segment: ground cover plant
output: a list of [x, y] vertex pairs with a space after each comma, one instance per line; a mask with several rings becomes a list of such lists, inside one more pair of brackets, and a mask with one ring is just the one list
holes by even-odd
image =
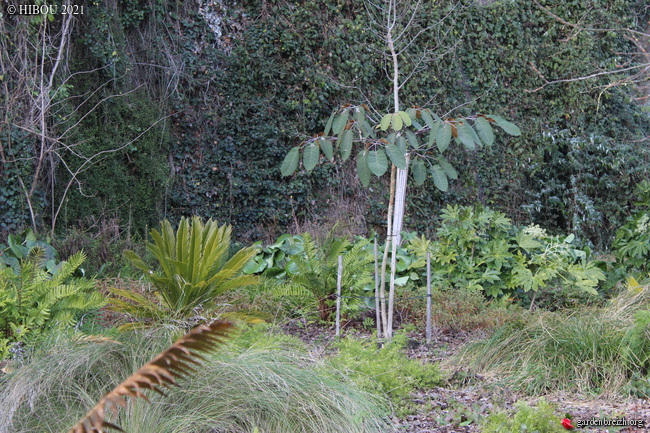
[[413, 410], [410, 404], [412, 392], [419, 389], [429, 389], [441, 383], [441, 373], [435, 365], [423, 365], [417, 360], [409, 359], [404, 355], [403, 350], [407, 342], [407, 333], [397, 333], [392, 340], [384, 345], [375, 339], [361, 339], [350, 336], [336, 343], [337, 353], [328, 359], [328, 363], [354, 383], [371, 392], [387, 395], [394, 406], [394, 411], [402, 416]]

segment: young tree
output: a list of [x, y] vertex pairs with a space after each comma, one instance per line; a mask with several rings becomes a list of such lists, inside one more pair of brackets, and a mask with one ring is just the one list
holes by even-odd
[[[364, 186], [368, 186], [373, 175], [381, 178], [391, 168], [390, 195], [387, 216], [387, 235], [381, 274], [381, 317], [384, 334], [389, 340], [392, 336], [392, 330], [395, 290], [396, 254], [404, 219], [407, 182], [409, 173], [417, 185], [424, 184], [429, 174], [438, 190], [447, 191], [449, 179], [458, 179], [457, 171], [444, 156], [452, 141], [474, 151], [477, 146], [492, 145], [494, 141], [493, 125], [497, 125], [510, 135], [520, 135], [519, 127], [496, 115], [477, 114], [469, 117], [440, 117], [427, 107], [413, 107], [403, 110], [400, 99], [400, 91], [412, 76], [432, 58], [427, 50], [418, 56], [412, 50], [420, 37], [434, 29], [439, 23], [428, 26], [417, 25], [422, 4], [396, 0], [376, 2], [368, 0], [366, 7], [379, 42], [385, 45], [387, 59], [392, 68], [388, 75], [391, 83], [393, 104], [392, 112], [382, 113], [370, 108], [373, 104], [346, 105], [333, 112], [322, 133], [290, 149], [281, 166], [282, 175], [288, 176], [296, 171], [301, 159], [304, 168], [309, 172], [319, 163], [321, 152], [330, 162], [335, 159], [334, 144], [338, 149], [342, 161], [347, 160], [352, 154], [353, 147], [357, 147], [356, 164], [358, 177]], [[388, 300], [387, 306], [385, 297], [385, 275], [389, 247], [391, 261]], [[411, 68], [404, 77], [399, 68], [405, 63]]]

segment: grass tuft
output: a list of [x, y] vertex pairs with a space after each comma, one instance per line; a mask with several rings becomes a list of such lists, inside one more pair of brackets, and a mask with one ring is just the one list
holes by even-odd
[[[240, 433], [257, 431], [272, 433], [300, 432], [331, 433], [342, 431], [364, 433], [389, 431], [382, 417], [386, 412], [373, 396], [335, 380], [332, 376], [316, 368], [297, 344], [275, 344], [272, 337], [251, 343], [249, 338], [241, 338], [245, 345], [234, 343], [224, 346], [223, 353], [212, 356], [195, 378], [183, 382], [183, 388], [170, 390], [165, 397], [148, 394], [152, 404], [131, 401], [126, 410], [111, 420], [130, 433]], [[65, 336], [56, 337], [47, 342], [13, 373], [0, 379], [0, 432], [25, 433], [59, 432], [68, 429], [106, 392], [114, 387], [174, 340], [173, 332], [127, 333], [115, 339], [81, 340]]]
[[608, 395], [620, 393], [634, 372], [644, 371], [647, 367], [647, 356], [643, 356], [646, 345], [637, 343], [644, 334], [638, 332], [639, 311], [647, 310], [650, 300], [650, 286], [636, 292], [628, 290], [613, 299], [604, 308], [591, 308], [568, 315], [564, 313], [542, 312], [529, 319], [509, 323], [497, 330], [491, 338], [470, 345], [457, 357], [449, 362], [467, 364], [476, 372], [486, 373], [499, 378], [508, 385], [517, 387], [532, 395], [538, 395], [559, 390], [566, 390], [588, 394]]

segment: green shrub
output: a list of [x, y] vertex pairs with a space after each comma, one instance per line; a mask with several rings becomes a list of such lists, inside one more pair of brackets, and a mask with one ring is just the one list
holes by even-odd
[[637, 187], [638, 193], [640, 200], [636, 204], [639, 209], [633, 216], [628, 217], [626, 224], [621, 227], [617, 230], [615, 239], [612, 246], [614, 254], [617, 260], [617, 266], [621, 267], [628, 273], [636, 277], [647, 274], [650, 270], [650, 181], [643, 181]]
[[430, 388], [440, 384], [441, 376], [439, 369], [433, 365], [423, 365], [417, 360], [408, 359], [403, 353], [403, 349], [407, 342], [407, 336], [403, 334], [396, 334], [391, 342], [380, 348], [377, 340], [348, 337], [337, 342], [338, 353], [329, 360], [329, 364], [362, 388], [370, 392], [382, 393], [388, 396], [395, 405], [398, 413], [408, 413], [410, 409], [410, 393], [418, 389]]
[[557, 237], [548, 235], [545, 230], [535, 225], [518, 230], [504, 214], [479, 206], [471, 207], [449, 206], [441, 213], [442, 222], [437, 232], [437, 241], [424, 245], [421, 239], [413, 239], [409, 248], [422, 258], [428, 251], [431, 255], [432, 281], [438, 287], [468, 288], [482, 291], [487, 295], [493, 297], [512, 294], [517, 291], [536, 292], [551, 285], [570, 287], [596, 295], [597, 282], [605, 279], [604, 274], [589, 257], [589, 251], [573, 246], [575, 235]]
[[513, 415], [506, 412], [500, 412], [489, 415], [486, 419], [482, 429], [482, 433], [523, 433], [527, 432], [536, 433], [561, 433], [566, 431], [561, 422], [561, 417], [555, 414], [553, 407], [543, 399], [538, 402], [535, 408], [526, 403], [520, 402], [516, 404], [517, 412]]
[[[347, 240], [329, 235], [320, 245], [307, 233], [302, 236], [302, 242], [293, 244], [293, 248], [288, 250], [283, 263], [277, 255], [274, 260], [275, 266], [265, 270], [264, 275], [277, 279], [279, 283], [271, 290], [274, 295], [294, 298], [299, 303], [312, 303], [316, 304], [320, 320], [331, 321], [336, 301], [338, 266], [338, 255], [342, 256], [342, 271], [341, 282], [343, 293], [342, 312], [352, 312], [360, 309], [359, 299], [349, 295], [358, 296], [363, 288], [372, 282], [372, 265], [373, 257], [365, 249], [368, 244], [368, 240], [359, 240], [354, 244]], [[277, 267], [279, 261], [282, 267]]]
[[[369, 433], [389, 431], [382, 417], [385, 411], [374, 396], [334, 379], [332, 371], [309, 360], [306, 352], [295, 344], [292, 349], [282, 348], [272, 335], [260, 337], [260, 331], [254, 328], [223, 348], [218, 354], [209, 355], [198, 378], [183, 380], [182, 387], [164, 397], [149, 393], [150, 403], [136, 401], [112, 420], [130, 433], [212, 432], [219, 433], [249, 433], [256, 430], [267, 433], [303, 432], [308, 433]], [[168, 330], [123, 333], [115, 339], [61, 335], [47, 341], [12, 373], [0, 378], [0, 430], [18, 433], [40, 433], [44, 431], [66, 431], [104, 394], [173, 341], [175, 332]]]

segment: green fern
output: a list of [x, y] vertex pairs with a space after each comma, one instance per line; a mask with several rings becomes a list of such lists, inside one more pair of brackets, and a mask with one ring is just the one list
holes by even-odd
[[[14, 267], [0, 266], [0, 359], [6, 357], [10, 346], [16, 343], [27, 344], [37, 342], [45, 332], [56, 328], [74, 326], [80, 314], [101, 308], [105, 303], [105, 298], [98, 292], [94, 291], [94, 281], [81, 278], [74, 278], [73, 274], [85, 260], [84, 252], [79, 252], [70, 257], [68, 261], [62, 262], [51, 273], [43, 269], [43, 253], [36, 248], [27, 255], [18, 268]], [[14, 272], [19, 268], [19, 273]]]

